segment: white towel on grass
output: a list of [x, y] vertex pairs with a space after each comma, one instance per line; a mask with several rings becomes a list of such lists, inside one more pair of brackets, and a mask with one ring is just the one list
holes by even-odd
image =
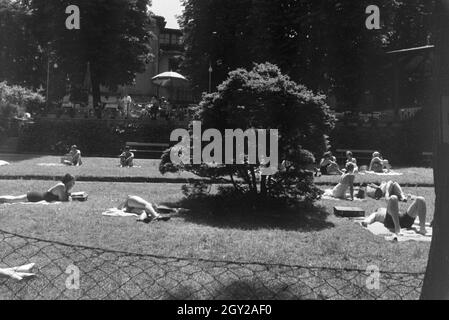
[[379, 173], [372, 171], [364, 171], [366, 172], [361, 172], [358, 174], [363, 175], [368, 174], [382, 176], [402, 176], [403, 174], [403, 173], [392, 171], [387, 172]]
[[[432, 238], [432, 232], [433, 230], [430, 224], [426, 224], [426, 228], [427, 234], [425, 235], [418, 233], [419, 229], [419, 224], [415, 223], [412, 227], [412, 229], [402, 229], [401, 231], [402, 235], [396, 236], [392, 231], [385, 227], [383, 223], [379, 222], [375, 222], [364, 229], [366, 229], [375, 235], [379, 236], [383, 236], [385, 240], [390, 241], [406, 242], [407, 241], [430, 242]], [[360, 225], [364, 218], [356, 218], [352, 220], [356, 223]]]
[[[126, 211], [123, 209], [113, 208], [109, 208], [111, 209], [108, 209], [104, 212], [101, 214], [105, 216], [118, 217], [137, 217], [140, 215], [136, 213], [131, 213]], [[141, 213], [145, 212], [144, 211], [143, 209]]]
[[0, 205], [57, 205], [63, 203], [61, 202], [51, 202], [41, 201], [39, 202], [26, 202], [8, 203], [0, 203]]
[[6, 166], [10, 164], [11, 163], [5, 162], [7, 161], [0, 160], [0, 166]]

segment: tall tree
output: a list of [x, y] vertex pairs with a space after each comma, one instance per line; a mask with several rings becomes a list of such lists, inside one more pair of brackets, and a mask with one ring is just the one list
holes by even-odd
[[184, 34], [186, 50], [185, 57], [182, 67], [184, 73], [188, 74], [192, 81], [196, 94], [200, 93], [208, 90], [208, 74], [209, 66], [212, 66], [212, 87], [216, 87], [220, 83], [225, 80], [229, 72], [239, 67], [249, 67], [251, 59], [249, 49], [247, 23], [247, 19], [252, 2], [251, 0], [230, 1], [224, 0], [183, 0], [184, 12], [179, 22]]
[[45, 78], [43, 76], [45, 68], [44, 58], [38, 42], [34, 35], [30, 24], [31, 20], [31, 12], [27, 6], [19, 1], [5, 0], [0, 0], [0, 81], [7, 81], [12, 84], [16, 84], [31, 87], [37, 87], [44, 83]]
[[[305, 84], [310, 89], [334, 93], [345, 108], [357, 106], [366, 88], [376, 91], [383, 90], [388, 94], [385, 83], [391, 76], [389, 68], [380, 71], [380, 66], [388, 66], [383, 53], [390, 49], [426, 44], [429, 33], [429, 22], [428, 15], [433, 1], [423, 0], [402, 1], [394, 0], [382, 0], [376, 2], [380, 8], [382, 25], [380, 30], [369, 30], [364, 26], [368, 15], [364, 12], [373, 1], [311, 0], [264, 0], [242, 1], [236, 6], [223, 7], [224, 0], [203, 1], [185, 0], [185, 10], [180, 23], [186, 34], [186, 58], [184, 69], [197, 87], [205, 91], [207, 78], [208, 60], [204, 53], [216, 54], [222, 64], [214, 74], [214, 85], [224, 80], [228, 68], [249, 67], [255, 62], [262, 63], [267, 61], [277, 65], [295, 81]], [[214, 41], [214, 31], [218, 41]]]
[[[136, 74], [145, 70], [145, 65], [151, 58], [150, 40], [152, 36], [150, 29], [150, 15], [149, 8], [151, 0], [60, 0], [56, 1], [30, 0], [30, 6], [33, 11], [34, 27], [41, 43], [43, 44], [48, 55], [55, 54], [63, 69], [78, 83], [82, 82], [88, 63], [90, 64], [90, 70], [94, 102], [94, 107], [100, 103], [100, 86], [102, 85], [114, 90], [120, 85], [132, 84]], [[80, 10], [81, 24], [79, 30], [68, 30], [65, 26], [65, 22], [68, 16], [65, 12], [68, 5], [77, 5]]]
[[[304, 170], [315, 161], [313, 154], [320, 154], [327, 149], [327, 135], [333, 128], [335, 121], [334, 115], [326, 104], [323, 96], [314, 94], [305, 87], [297, 84], [281, 73], [278, 67], [266, 63], [255, 65], [252, 70], [237, 69], [229, 74], [229, 78], [218, 87], [218, 91], [205, 96], [195, 110], [194, 119], [200, 121], [202, 130], [212, 129], [219, 131], [219, 136], [214, 135], [212, 144], [205, 146], [198, 134], [203, 134], [191, 129], [190, 138], [194, 144], [182, 142], [184, 148], [173, 147], [173, 153], [181, 152], [187, 161], [183, 163], [172, 163], [170, 150], [164, 154], [160, 169], [162, 173], [169, 171], [175, 172], [185, 170], [206, 178], [231, 177], [236, 192], [253, 195], [255, 201], [276, 198], [314, 201], [320, 193], [313, 183], [313, 177]], [[256, 135], [244, 142], [240, 141], [242, 148], [235, 147], [229, 148], [223, 140], [230, 141], [226, 135], [227, 129], [262, 129], [278, 129], [278, 148], [276, 148], [273, 141], [267, 142], [258, 134], [256, 143]], [[253, 159], [255, 150], [270, 150], [270, 166], [277, 170], [278, 163], [274, 159], [277, 153], [279, 161], [285, 160], [286, 166], [284, 170], [265, 175], [263, 170], [264, 164], [262, 159]], [[197, 148], [196, 143], [202, 144], [209, 153]], [[203, 155], [201, 164], [195, 162], [198, 154]], [[213, 153], [214, 160], [210, 161], [203, 159]], [[240, 164], [235, 160], [241, 157], [247, 160]], [[224, 162], [224, 158], [233, 159]]]

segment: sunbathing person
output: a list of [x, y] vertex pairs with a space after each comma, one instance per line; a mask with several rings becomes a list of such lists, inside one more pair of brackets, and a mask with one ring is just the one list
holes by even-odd
[[349, 163], [352, 163], [354, 166], [354, 173], [358, 172], [357, 159], [353, 157], [353, 153], [351, 151], [347, 151], [346, 154], [346, 161], [345, 165]]
[[320, 171], [322, 175], [327, 175], [342, 174], [337, 163], [337, 161], [330, 151], [324, 154], [323, 157], [320, 162]]
[[31, 272], [35, 265], [33, 262], [32, 264], [24, 265], [19, 267], [7, 268], [0, 268], [0, 278], [3, 277], [8, 277], [17, 280], [22, 280], [25, 278], [33, 277], [36, 275], [35, 274]]
[[124, 210], [131, 213], [141, 214], [138, 220], [140, 221], [147, 222], [152, 220], [157, 221], [166, 221], [170, 219], [170, 217], [164, 217], [157, 213], [153, 205], [149, 202], [140, 197], [136, 196], [128, 196], [126, 200], [117, 207], [120, 210]]
[[64, 201], [62, 202], [70, 201], [70, 191], [75, 184], [75, 177], [67, 173], [62, 179], [60, 183], [57, 184], [44, 193], [40, 192], [28, 192], [27, 194], [18, 196], [0, 196], [0, 203], [7, 203], [11, 204], [13, 203], [28, 202], [32, 202], [34, 203], [44, 201], [49, 202]]
[[335, 198], [342, 199], [346, 199], [346, 193], [349, 188], [350, 196], [351, 200], [354, 200], [354, 182], [355, 176], [353, 170], [354, 172], [354, 164], [350, 162], [346, 166], [346, 173], [342, 174], [342, 175], [338, 184], [334, 187], [329, 195]]
[[124, 152], [119, 156], [120, 158], [120, 163], [121, 167], [133, 167], [134, 153], [131, 152], [129, 146], [126, 146]]
[[379, 222], [384, 223], [385, 227], [394, 231], [394, 234], [401, 235], [401, 228], [411, 229], [417, 217], [419, 217], [419, 223], [420, 227], [419, 234], [426, 235], [426, 200], [422, 197], [415, 197], [413, 202], [405, 213], [399, 213], [399, 198], [395, 195], [393, 195], [387, 199], [387, 208], [381, 208], [372, 214], [361, 223], [365, 227], [375, 222]]
[[377, 151], [373, 153], [371, 162], [370, 163], [368, 171], [372, 171], [378, 173], [383, 173], [384, 171], [384, 169], [390, 169], [389, 161], [382, 158], [381, 154]]
[[389, 181], [387, 182], [383, 181], [380, 186], [371, 183], [367, 187], [367, 195], [372, 198], [378, 200], [383, 197], [388, 198], [394, 195], [398, 197], [399, 201], [407, 202], [407, 198], [398, 182], [394, 181]]
[[68, 154], [67, 154], [61, 158], [61, 163], [72, 166], [80, 166], [82, 165], [81, 152], [76, 145], [72, 145], [70, 150]]

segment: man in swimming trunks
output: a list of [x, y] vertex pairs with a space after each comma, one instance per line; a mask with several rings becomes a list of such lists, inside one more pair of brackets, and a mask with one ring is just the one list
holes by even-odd
[[384, 223], [385, 227], [394, 231], [395, 234], [400, 235], [401, 233], [401, 228], [410, 229], [418, 216], [420, 228], [419, 233], [425, 235], [426, 233], [426, 200], [422, 197], [416, 197], [413, 202], [405, 213], [399, 213], [399, 199], [397, 195], [392, 195], [387, 200], [387, 208], [381, 208], [372, 214], [361, 223], [365, 227], [375, 222], [379, 222]]
[[43, 201], [50, 202], [61, 201], [66, 202], [71, 200], [70, 195], [70, 191], [75, 184], [75, 177], [69, 174], [66, 174], [61, 181], [61, 182], [51, 188], [46, 192], [28, 192], [27, 194], [18, 196], [0, 196], [0, 203], [7, 203], [32, 202], [34, 203]]

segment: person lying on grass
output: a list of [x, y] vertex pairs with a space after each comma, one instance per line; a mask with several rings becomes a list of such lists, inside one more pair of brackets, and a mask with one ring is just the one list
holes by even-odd
[[70, 201], [70, 191], [75, 184], [75, 177], [69, 174], [66, 174], [59, 183], [51, 188], [46, 192], [28, 192], [27, 194], [18, 196], [0, 196], [0, 203], [8, 203], [10, 204], [15, 203], [26, 202], [30, 202], [34, 203], [43, 201], [50, 202], [62, 201], [65, 202]]
[[72, 145], [70, 150], [68, 154], [67, 154], [61, 158], [61, 163], [72, 166], [80, 166], [82, 165], [81, 152], [76, 145]]
[[123, 153], [119, 156], [120, 158], [120, 163], [121, 167], [133, 167], [134, 155], [135, 154], [130, 151], [130, 147], [128, 146], [126, 146]]
[[405, 213], [399, 213], [399, 199], [397, 195], [392, 195], [387, 198], [387, 208], [381, 208], [372, 214], [361, 223], [365, 227], [375, 222], [382, 222], [387, 229], [394, 230], [395, 235], [401, 235], [401, 228], [411, 229], [417, 217], [419, 217], [419, 222], [420, 228], [419, 233], [426, 236], [426, 202], [424, 197], [415, 197], [413, 202]]
[[168, 221], [171, 217], [165, 217], [160, 215], [155, 209], [153, 205], [149, 202], [138, 196], [133, 196], [129, 195], [126, 200], [117, 207], [119, 210], [123, 210], [126, 212], [132, 213], [141, 214], [138, 220], [143, 222], [156, 221]]
[[8, 277], [17, 280], [22, 280], [25, 278], [33, 277], [36, 275], [30, 271], [34, 268], [35, 264], [33, 263], [31, 264], [30, 264], [18, 267], [8, 268], [0, 268], [0, 278], [4, 277]]
[[407, 198], [398, 182], [389, 180], [388, 182], [383, 181], [380, 186], [379, 186], [375, 184], [369, 184], [367, 187], [367, 195], [372, 198], [378, 200], [385, 196], [387, 198], [391, 197], [392, 195], [396, 195], [401, 202], [406, 202]]
[[354, 182], [355, 178], [354, 171], [354, 165], [352, 162], [348, 162], [345, 167], [346, 171], [347, 172], [343, 173], [338, 184], [333, 188], [330, 194], [332, 197], [340, 199], [346, 199], [346, 193], [349, 188], [350, 195], [350, 199], [354, 201]]

